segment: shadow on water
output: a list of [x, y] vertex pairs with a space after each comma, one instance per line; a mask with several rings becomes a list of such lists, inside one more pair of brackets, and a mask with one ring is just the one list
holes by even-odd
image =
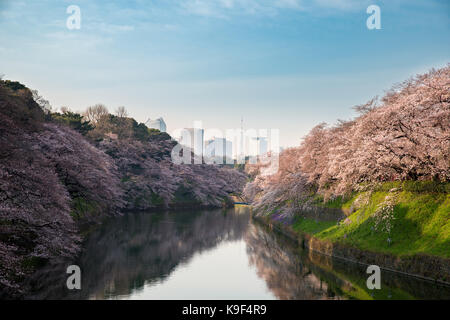
[[[294, 242], [274, 232], [257, 222], [251, 220], [248, 207], [238, 206], [234, 209], [220, 210], [205, 210], [131, 214], [111, 220], [92, 232], [85, 242], [82, 253], [76, 261], [53, 261], [34, 275], [29, 282], [34, 289], [28, 299], [101, 299], [126, 297], [140, 291], [153, 284], [164, 284], [170, 274], [179, 266], [189, 264], [195, 254], [210, 250], [221, 250], [221, 245], [229, 241], [245, 241], [250, 268], [265, 282], [268, 289], [279, 299], [344, 299], [348, 298], [367, 299], [411, 299], [415, 298], [430, 299], [450, 299], [449, 288], [412, 278], [389, 273], [382, 273], [382, 290], [371, 291], [367, 289], [365, 267], [336, 260], [329, 257], [305, 251]], [[69, 275], [64, 272], [69, 264], [78, 264], [82, 271], [82, 290], [67, 290], [66, 280]]]

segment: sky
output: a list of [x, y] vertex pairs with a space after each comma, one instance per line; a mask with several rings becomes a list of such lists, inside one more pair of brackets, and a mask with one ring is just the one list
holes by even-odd
[[[348, 120], [355, 116], [352, 107], [365, 102], [411, 76], [450, 63], [450, 1], [440, 0], [183, 0], [126, 1], [78, 0], [61, 1], [51, 0], [0, 0], [0, 73], [7, 79], [19, 81], [43, 95], [55, 109], [66, 105], [74, 111], [82, 111], [92, 104], [104, 103], [112, 113], [117, 106], [124, 106], [137, 121], [144, 122], [149, 118], [164, 117], [169, 133], [176, 129], [193, 126], [194, 121], [201, 121], [204, 128], [232, 129], [240, 127], [242, 116], [245, 129], [280, 129], [280, 146], [296, 146], [312, 127], [322, 122], [333, 124], [339, 119]], [[369, 30], [365, 23], [370, 16], [365, 9], [372, 4], [380, 6], [381, 29]], [[66, 23], [71, 14], [66, 12], [69, 5], [78, 5], [81, 16], [80, 29], [68, 29]]]

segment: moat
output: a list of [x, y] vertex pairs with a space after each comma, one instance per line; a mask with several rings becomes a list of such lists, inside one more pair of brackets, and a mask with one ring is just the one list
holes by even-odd
[[[237, 206], [231, 209], [193, 210], [170, 212], [130, 214], [110, 220], [91, 233], [85, 241], [83, 251], [77, 261], [56, 262], [40, 271], [34, 278], [35, 290], [28, 298], [63, 299], [302, 299], [450, 299], [450, 288], [427, 281], [382, 271], [381, 290], [369, 290], [366, 285], [367, 276], [365, 267], [341, 261], [312, 252], [306, 251], [290, 240], [252, 219], [249, 206]], [[66, 279], [65, 268], [71, 264], [78, 264], [81, 270], [81, 290], [68, 290], [65, 284]]]

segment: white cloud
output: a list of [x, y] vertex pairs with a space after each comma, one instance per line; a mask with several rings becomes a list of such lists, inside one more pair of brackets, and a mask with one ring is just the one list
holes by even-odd
[[325, 8], [337, 9], [342, 10], [350, 10], [360, 8], [360, 7], [365, 5], [369, 1], [363, 0], [315, 0], [314, 2], [319, 6]]
[[123, 25], [113, 24], [102, 22], [98, 23], [92, 23], [89, 25], [89, 29], [93, 30], [97, 30], [103, 32], [113, 34], [120, 32], [134, 31], [134, 26], [130, 25]]
[[275, 1], [274, 2], [274, 6], [279, 8], [294, 9], [298, 10], [303, 9], [304, 9], [302, 2], [303, 1], [297, 0], [277, 0]]
[[234, 4], [234, 0], [220, 0], [221, 3], [223, 7], [230, 9], [233, 8]]
[[270, 15], [278, 14], [281, 10], [311, 11], [327, 9], [331, 9], [341, 11], [358, 10], [368, 3], [368, 0], [279, 0], [184, 0], [179, 2], [179, 5], [185, 13], [203, 16], [221, 18], [226, 18], [235, 15], [249, 14]]
[[182, 1], [180, 4], [182, 8], [186, 13], [195, 15], [212, 17], [223, 18], [226, 16], [222, 12], [223, 5], [221, 5], [221, 1], [194, 0], [189, 0], [185, 1]]

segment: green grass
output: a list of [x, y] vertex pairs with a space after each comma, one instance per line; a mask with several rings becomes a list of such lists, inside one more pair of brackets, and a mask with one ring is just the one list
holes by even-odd
[[332, 199], [325, 201], [322, 195], [316, 194], [312, 196], [313, 200], [313, 204], [318, 207], [328, 208], [335, 209], [345, 209], [343, 210], [350, 208], [351, 205], [358, 195], [357, 193], [352, 193], [352, 194], [345, 196], [338, 196]]
[[327, 229], [331, 228], [331, 227], [336, 225], [336, 222], [331, 221], [322, 222], [304, 218], [300, 218], [296, 220], [296, 221], [293, 225], [293, 229], [296, 231], [302, 231], [312, 235]]
[[434, 181], [394, 181], [390, 182], [385, 182], [375, 187], [375, 191], [388, 191], [394, 188], [400, 188], [404, 191], [407, 191], [419, 193], [450, 193], [450, 183], [445, 183]]
[[[364, 250], [402, 255], [410, 255], [420, 253], [450, 258], [450, 194], [426, 191], [449, 187], [432, 182], [428, 185], [426, 182], [414, 183], [395, 182], [383, 185], [370, 195], [368, 204], [358, 209], [348, 216], [350, 223], [317, 222], [309, 219], [298, 219], [293, 226], [294, 230], [312, 234], [321, 239], [348, 244]], [[380, 204], [384, 202], [389, 190], [399, 187], [403, 188], [397, 193], [393, 214], [392, 228], [390, 233], [375, 228], [375, 221], [374, 214]], [[340, 199], [334, 199], [330, 206], [344, 209], [349, 208], [358, 195], [354, 194], [350, 200]]]

